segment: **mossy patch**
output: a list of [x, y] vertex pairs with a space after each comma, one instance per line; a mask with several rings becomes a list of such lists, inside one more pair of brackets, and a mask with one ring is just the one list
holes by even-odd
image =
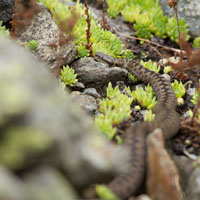
[[1, 163], [5, 165], [11, 169], [17, 169], [21, 167], [25, 161], [28, 156], [28, 155], [37, 154], [41, 153], [49, 147], [51, 143], [51, 139], [44, 131], [39, 129], [40, 128], [32, 127], [17, 126], [15, 127], [9, 128], [3, 132], [2, 137], [1, 135], [0, 150], [0, 163]]

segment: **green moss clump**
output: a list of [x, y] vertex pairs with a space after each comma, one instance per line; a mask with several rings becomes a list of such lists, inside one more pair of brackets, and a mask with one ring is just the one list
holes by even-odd
[[119, 124], [121, 121], [130, 116], [131, 112], [130, 106], [132, 102], [133, 98], [123, 94], [122, 95], [118, 87], [112, 88], [112, 84], [110, 82], [107, 89], [107, 98], [104, 99], [100, 101], [99, 106], [99, 110], [101, 113], [95, 119], [95, 124], [97, 128], [101, 131], [110, 139], [111, 139], [115, 136], [116, 130], [117, 129], [112, 126]]
[[7, 166], [11, 169], [19, 169], [24, 163], [26, 159], [29, 154], [31, 155], [40, 153], [47, 149], [50, 146], [51, 142], [50, 138], [47, 136], [45, 132], [36, 128], [32, 127], [12, 127], [5, 131], [1, 140], [0, 145], [0, 163], [1, 163]]
[[37, 41], [35, 40], [29, 40], [28, 45], [29, 49], [33, 50], [31, 51], [36, 51], [39, 45]]
[[0, 22], [0, 34], [5, 35], [3, 36], [9, 37], [10, 33], [9, 30], [7, 30], [5, 26], [1, 25], [4, 23], [1, 21]]
[[75, 84], [78, 80], [77, 78], [76, 80], [77, 74], [75, 74], [74, 69], [70, 68], [67, 64], [66, 68], [64, 65], [63, 68], [61, 71], [61, 73], [60, 77], [61, 81], [63, 81], [66, 85], [73, 86], [73, 84]]
[[178, 82], [176, 79], [171, 85], [177, 98], [177, 102], [178, 106], [180, 106], [184, 104], [184, 99], [182, 98], [185, 94], [186, 91], [184, 85], [183, 86], [182, 82]]
[[[152, 38], [154, 34], [163, 38], [167, 36], [169, 36], [172, 41], [174, 41], [178, 42], [178, 34], [176, 18], [175, 17], [171, 18], [168, 19], [167, 16], [164, 16], [163, 12], [159, 4], [159, 0], [147, 0], [143, 1], [139, 0], [107, 0], [108, 6], [108, 13], [111, 17], [115, 17], [119, 14], [123, 15], [124, 20], [131, 23], [135, 23], [134, 24], [133, 26], [136, 31], [136, 35], [141, 38], [145, 38], [147, 39]], [[188, 26], [185, 22], [183, 18], [179, 21], [181, 33], [182, 31], [186, 36], [186, 42], [189, 38], [188, 31]]]
[[152, 113], [152, 110], [146, 110], [144, 118], [144, 121], [149, 121], [150, 122], [154, 120], [155, 116], [156, 115]]
[[131, 93], [128, 91], [132, 96], [133, 97], [133, 101], [135, 101], [140, 105], [143, 107], [147, 108], [148, 109], [153, 109], [153, 108], [157, 102], [156, 99], [154, 92], [151, 86], [150, 85], [149, 83], [145, 88], [144, 90], [142, 87], [136, 87], [136, 90], [131, 92]]
[[[175, 17], [173, 17], [168, 19], [168, 23], [166, 24], [167, 34], [170, 38], [173, 41], [178, 42], [178, 36], [177, 21]], [[179, 26], [181, 33], [183, 33], [185, 36], [185, 40], [188, 41], [190, 37], [188, 34], [188, 24], [186, 24], [184, 19], [180, 19], [179, 22]]]
[[[92, 46], [93, 53], [100, 52], [104, 53], [117, 58], [120, 58], [124, 52], [124, 46], [118, 37], [114, 34], [109, 31], [105, 30], [104, 31], [101, 27], [94, 18], [95, 17], [91, 16], [91, 33], [90, 42]], [[75, 37], [74, 43], [75, 43], [78, 49], [79, 58], [80, 57], [82, 57], [89, 56], [89, 52], [86, 48], [85, 46], [87, 43], [86, 33], [87, 25], [85, 12], [85, 8], [78, 2], [77, 1], [75, 8], [75, 9], [79, 16], [75, 25], [72, 31], [72, 33]], [[58, 16], [61, 20], [66, 19], [66, 21], [71, 17], [73, 17], [71, 12], [67, 4], [63, 4], [58, 0], [38, 0], [42, 3], [49, 9], [54, 17], [54, 19], [58, 24], [59, 22], [55, 20]]]
[[106, 0], [108, 7], [108, 11], [107, 9], [108, 15], [112, 18], [114, 18], [118, 16], [120, 12], [126, 4], [127, 2], [127, 0]]
[[117, 197], [107, 186], [103, 185], [97, 185], [96, 188], [97, 195], [102, 199], [107, 200], [119, 200], [119, 198], [117, 198]]
[[193, 42], [193, 48], [200, 48], [200, 37], [196, 37]]
[[195, 105], [197, 104], [198, 100], [200, 97], [200, 95], [198, 91], [195, 91], [195, 92], [192, 98], [191, 102]]

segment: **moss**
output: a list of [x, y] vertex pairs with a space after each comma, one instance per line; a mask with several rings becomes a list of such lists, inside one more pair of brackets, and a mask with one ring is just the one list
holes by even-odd
[[[167, 34], [170, 38], [173, 41], [178, 42], [178, 34], [177, 21], [175, 17], [173, 17], [168, 19], [168, 23], [166, 24]], [[179, 26], [181, 33], [183, 33], [185, 36], [185, 40], [188, 41], [190, 37], [188, 34], [189, 30], [188, 29], [188, 24], [186, 24], [184, 19], [180, 19], [179, 22]]]
[[[104, 53], [117, 58], [120, 58], [124, 52], [124, 46], [118, 37], [114, 34], [109, 31], [105, 30], [104, 31], [101, 27], [94, 18], [95, 17], [91, 16], [91, 34], [90, 41], [92, 45], [92, 47], [93, 53], [100, 52]], [[75, 37], [74, 43], [75, 43], [78, 49], [79, 57], [82, 57], [89, 56], [89, 53], [85, 46], [87, 43], [86, 33], [87, 25], [84, 7], [78, 2], [76, 3], [75, 9], [79, 16], [79, 18], [76, 23], [72, 31], [72, 32]], [[49, 9], [54, 17], [54, 20], [58, 23], [60, 22], [56, 21], [56, 16], [63, 20], [68, 18], [73, 17], [68, 6], [66, 4], [62, 4], [59, 0], [50, 0], [52, 1], [44, 0], [38, 0], [42, 3]]]
[[77, 78], [76, 80], [77, 74], [75, 74], [74, 69], [70, 68], [67, 64], [66, 68], [65, 65], [61, 71], [61, 73], [60, 77], [61, 81], [63, 81], [66, 85], [73, 86], [73, 84], [75, 84], [78, 80]]
[[186, 91], [184, 86], [181, 81], [179, 83], [176, 79], [171, 85], [177, 98], [177, 102], [178, 106], [180, 106], [184, 104], [184, 101], [182, 97], [184, 96]]
[[28, 45], [29, 49], [33, 51], [36, 51], [39, 45], [37, 41], [35, 40], [29, 40]]
[[195, 105], [196, 105], [200, 97], [200, 95], [198, 91], [195, 91], [195, 92], [192, 98], [191, 102]]
[[133, 101], [135, 101], [140, 105], [145, 108], [150, 109], [152, 109], [155, 105], [157, 103], [155, 95], [153, 90], [151, 86], [150, 85], [149, 83], [145, 88], [144, 90], [142, 87], [136, 87], [136, 90], [131, 92], [130, 91], [126, 91], [133, 96]]
[[5, 35], [3, 36], [9, 37], [10, 33], [9, 30], [7, 30], [5, 26], [1, 25], [4, 23], [1, 21], [0, 22], [0, 34]]
[[[136, 31], [136, 35], [139, 37], [148, 39], [153, 37], [153, 33], [154, 34], [163, 38], [167, 36], [169, 36], [172, 41], [174, 41], [178, 42], [178, 34], [176, 18], [175, 17], [171, 18], [168, 19], [167, 16], [164, 16], [163, 12], [159, 4], [159, 0], [147, 0], [143, 1], [139, 0], [107, 0], [108, 6], [108, 13], [111, 17], [115, 17], [119, 14], [123, 15], [124, 20], [131, 23], [135, 23], [134, 24], [133, 26]], [[188, 31], [188, 26], [185, 22], [183, 18], [179, 21], [180, 25], [180, 29], [186, 36], [186, 40], [190, 39], [189, 38]]]
[[99, 106], [99, 111], [101, 112], [95, 119], [95, 124], [97, 128], [101, 131], [110, 139], [111, 139], [115, 136], [116, 130], [117, 129], [112, 126], [119, 124], [123, 120], [130, 117], [131, 111], [130, 106], [132, 102], [132, 97], [128, 97], [127, 95], [121, 94], [121, 93], [118, 87], [112, 88], [112, 84], [110, 82], [107, 89], [107, 98], [104, 99], [100, 101]]
[[10, 128], [4, 132], [0, 144], [0, 163], [1, 163], [12, 169], [16, 169], [20, 168], [23, 164], [25, 160], [28, 155], [40, 153], [47, 149], [50, 145], [51, 143], [51, 139], [47, 136], [45, 132], [34, 127], [14, 127]]
[[103, 185], [97, 185], [96, 188], [97, 195], [102, 199], [107, 200], [119, 200], [119, 198], [117, 198], [117, 197], [107, 186]]
[[193, 48], [200, 48], [200, 37], [196, 37], [193, 42]]

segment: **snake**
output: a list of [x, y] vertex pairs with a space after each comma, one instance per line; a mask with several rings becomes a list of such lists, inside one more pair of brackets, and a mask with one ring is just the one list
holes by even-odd
[[98, 61], [106, 63], [116, 66], [124, 68], [129, 72], [145, 83], [150, 83], [153, 89], [157, 99], [157, 102], [152, 111], [155, 113], [155, 117], [154, 121], [150, 122], [145, 122], [133, 123], [126, 131], [124, 141], [124, 145], [127, 147], [130, 154], [129, 165], [129, 169], [125, 172], [115, 177], [107, 186], [119, 199], [124, 200], [128, 198], [132, 195], [136, 195], [142, 184], [144, 180], [147, 166], [146, 165], [147, 151], [146, 138], [147, 134], [151, 133], [154, 129], [159, 128], [162, 130], [163, 135], [166, 140], [170, 139], [177, 134], [180, 126], [180, 116], [176, 111], [177, 103], [177, 99], [169, 81], [159, 73], [152, 71], [137, 63], [131, 59], [117, 59], [113, 57], [107, 55], [103, 53], [95, 53], [94, 58]]

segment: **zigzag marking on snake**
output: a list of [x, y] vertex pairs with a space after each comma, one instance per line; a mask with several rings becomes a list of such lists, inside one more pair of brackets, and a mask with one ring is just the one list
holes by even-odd
[[176, 97], [171, 87], [170, 82], [165, 79], [161, 74], [149, 70], [141, 65], [136, 65], [134, 61], [122, 59], [116, 59], [107, 55], [100, 53], [95, 53], [95, 59], [106, 62], [112, 64], [122, 66], [126, 69], [131, 73], [141, 80], [146, 83], [150, 83], [154, 90], [155, 94], [157, 98], [157, 103], [153, 109], [153, 111], [156, 115], [156, 116], [153, 122], [145, 122], [133, 124], [127, 131], [124, 144], [129, 147], [128, 148], [130, 152], [130, 169], [125, 173], [117, 177], [107, 185], [120, 199], [126, 199], [137, 192], [141, 185], [143, 181], [145, 172], [146, 164], [146, 135], [151, 132], [156, 128], [161, 128], [165, 139], [170, 139], [178, 132], [180, 124], [180, 119], [178, 114], [175, 110], [177, 103]]

